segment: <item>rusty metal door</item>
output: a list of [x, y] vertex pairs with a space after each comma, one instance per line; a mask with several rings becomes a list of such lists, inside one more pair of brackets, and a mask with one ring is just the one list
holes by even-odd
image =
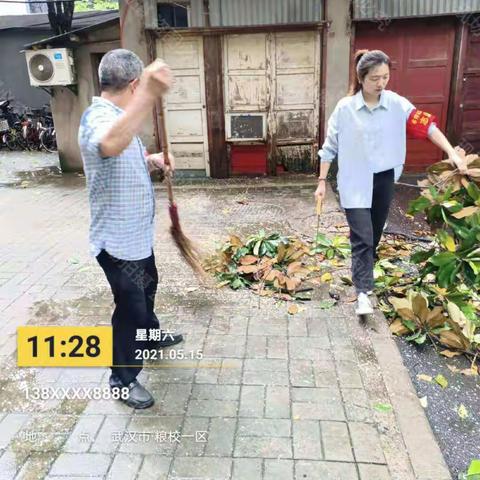
[[[265, 142], [269, 144], [273, 162], [282, 163], [292, 171], [314, 171], [318, 146], [320, 75], [320, 34], [316, 31], [301, 31], [299, 32], [264, 33], [227, 35], [224, 40], [224, 73], [226, 122], [232, 122], [231, 115], [236, 113], [251, 114], [264, 114], [266, 130], [263, 134], [258, 136], [258, 142]], [[234, 143], [254, 144], [251, 138], [246, 142], [236, 138]]]
[[179, 39], [172, 35], [158, 39], [157, 46], [157, 51], [160, 57], [164, 59], [171, 68], [175, 77], [175, 82], [173, 87], [166, 97], [165, 104], [167, 127], [170, 147], [176, 159], [176, 168], [180, 170], [205, 171], [206, 176], [210, 175], [207, 125], [205, 101], [205, 90], [203, 40], [201, 36], [183, 36]]
[[[447, 119], [454, 49], [455, 29], [454, 19], [438, 17], [434, 19], [395, 20], [386, 27], [379, 28], [379, 24], [374, 22], [358, 22], [356, 28], [355, 48], [381, 49], [389, 55], [393, 62], [392, 76], [388, 88], [406, 97], [418, 108], [436, 114], [439, 127], [445, 132]], [[443, 159], [443, 152], [426, 140], [408, 140], [406, 170], [413, 171], [422, 171], [428, 165]]]

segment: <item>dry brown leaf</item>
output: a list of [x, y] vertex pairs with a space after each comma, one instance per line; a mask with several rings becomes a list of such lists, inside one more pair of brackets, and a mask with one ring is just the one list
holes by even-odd
[[242, 241], [238, 236], [232, 235], [231, 235], [229, 240], [232, 245], [236, 247], [241, 247], [243, 246], [243, 242]]
[[249, 274], [250, 273], [255, 273], [257, 272], [262, 268], [258, 265], [244, 265], [237, 267], [237, 271], [241, 273]]
[[281, 272], [277, 271], [279, 270], [271, 269], [263, 278], [263, 280], [268, 281], [274, 281]]
[[302, 263], [300, 262], [293, 262], [289, 264], [287, 269], [287, 273], [289, 276], [296, 272], [297, 271], [302, 268]]
[[240, 264], [243, 265], [251, 265], [258, 262], [259, 258], [255, 256], [251, 255], [247, 255], [245, 256], [240, 258]]
[[280, 243], [277, 250], [277, 260], [279, 263], [283, 261], [285, 257], [287, 250], [287, 248], [285, 244], [284, 243]]
[[305, 255], [305, 251], [302, 249], [303, 250], [298, 250], [294, 251], [291, 255], [288, 256], [289, 260], [293, 261], [297, 260], [303, 256]]
[[397, 319], [391, 323], [389, 327], [391, 332], [396, 335], [400, 336], [404, 335], [409, 332], [408, 328], [402, 323], [401, 319]]
[[450, 330], [451, 331], [444, 331], [440, 333], [440, 339], [439, 337], [440, 342], [448, 347], [463, 350], [465, 350], [466, 345], [462, 341], [461, 337], [454, 332]]
[[452, 358], [456, 356], [462, 355], [462, 353], [457, 351], [445, 350], [438, 352], [442, 355], [448, 358]]
[[290, 304], [288, 308], [288, 314], [293, 315], [297, 314], [299, 312], [299, 308], [298, 305], [294, 304]]
[[457, 219], [461, 219], [473, 215], [479, 211], [480, 211], [480, 207], [476, 206], [470, 206], [464, 208], [458, 212], [451, 215]]
[[298, 286], [299, 286], [301, 282], [299, 279], [293, 278], [285, 277], [285, 279], [287, 290], [291, 291], [295, 291]]
[[433, 378], [431, 376], [424, 374], [417, 374], [417, 379], [428, 382], [432, 382]]
[[461, 370], [461, 373], [466, 376], [477, 376], [479, 375], [478, 368], [476, 365], [474, 365], [470, 368]]

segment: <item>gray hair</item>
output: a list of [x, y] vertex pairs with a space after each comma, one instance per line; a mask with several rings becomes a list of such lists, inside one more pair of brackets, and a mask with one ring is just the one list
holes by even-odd
[[126, 88], [128, 84], [140, 76], [144, 67], [142, 60], [134, 53], [125, 49], [114, 49], [105, 54], [101, 61], [98, 69], [98, 73], [100, 84], [102, 90], [120, 91]]

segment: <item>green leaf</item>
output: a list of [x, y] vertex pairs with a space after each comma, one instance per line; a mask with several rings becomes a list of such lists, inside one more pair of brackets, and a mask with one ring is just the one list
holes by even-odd
[[480, 198], [480, 190], [477, 185], [473, 182], [470, 182], [467, 186], [466, 188], [467, 192], [471, 198], [475, 201], [479, 200]]
[[456, 266], [453, 262], [443, 266], [439, 269], [437, 277], [438, 285], [443, 288], [448, 288], [452, 284], [456, 274]]
[[380, 412], [391, 412], [393, 409], [392, 405], [387, 403], [377, 403], [374, 405], [374, 409]]
[[467, 474], [470, 475], [480, 474], [480, 460], [476, 459], [474, 461], [473, 459], [469, 467]]
[[240, 278], [236, 278], [238, 279], [233, 280], [230, 285], [232, 289], [238, 289], [243, 287], [244, 285], [244, 284]]
[[411, 261], [416, 264], [422, 263], [429, 259], [435, 252], [435, 248], [426, 251], [422, 250], [416, 252], [411, 255]]
[[402, 322], [411, 332], [415, 332], [417, 328], [416, 324], [411, 320], [403, 320], [403, 322]]
[[421, 196], [416, 199], [410, 202], [407, 213], [410, 215], [414, 215], [415, 214], [423, 211], [427, 208], [431, 206], [431, 204], [430, 200], [423, 196]]
[[419, 344], [420, 345], [424, 343], [425, 343], [427, 336], [425, 332], [424, 334], [420, 335], [416, 338], [414, 339], [415, 343]]
[[460, 405], [457, 411], [460, 418], [463, 420], [467, 418], [468, 418], [469, 414], [467, 409], [464, 404], [460, 404]]
[[334, 300], [324, 300], [319, 302], [319, 307], [322, 309], [331, 309], [336, 303], [336, 301]]
[[445, 230], [439, 230], [437, 233], [437, 237], [439, 241], [440, 244], [450, 252], [454, 252], [456, 250], [456, 246], [454, 238], [448, 234]]
[[436, 266], [440, 267], [454, 261], [457, 257], [451, 252], [443, 252], [436, 255], [435, 255], [429, 259], [429, 262]]
[[437, 383], [443, 388], [447, 388], [448, 384], [448, 382], [446, 378], [441, 374], [438, 374], [434, 379], [436, 383]]

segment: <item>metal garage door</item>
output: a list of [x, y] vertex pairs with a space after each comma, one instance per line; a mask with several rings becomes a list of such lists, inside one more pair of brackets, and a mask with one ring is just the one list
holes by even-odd
[[[406, 97], [418, 108], [431, 112], [437, 116], [440, 128], [445, 131], [447, 119], [454, 48], [455, 28], [454, 19], [447, 18], [423, 19], [414, 20], [397, 20], [380, 30], [376, 22], [359, 22], [356, 26], [355, 49], [381, 49], [390, 56], [394, 64], [391, 82], [388, 88]], [[407, 171], [421, 171], [428, 165], [442, 159], [443, 153], [429, 142], [421, 140], [408, 140]]]

